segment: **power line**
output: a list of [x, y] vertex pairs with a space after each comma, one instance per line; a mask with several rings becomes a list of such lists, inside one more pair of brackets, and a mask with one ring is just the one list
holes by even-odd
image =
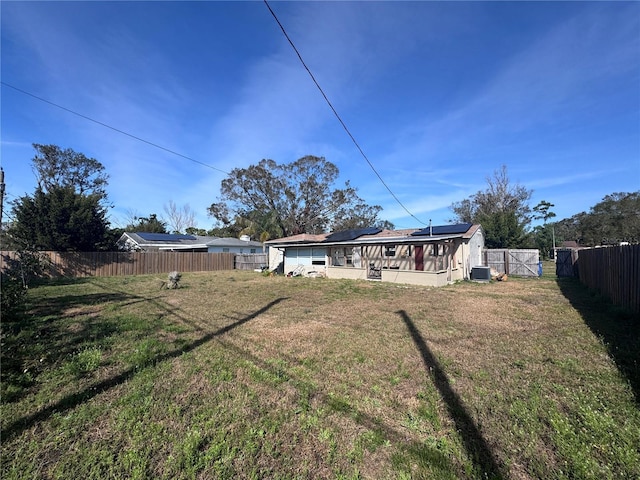
[[142, 138], [124, 131], [102, 122], [45, 99], [19, 88], [2, 81], [0, 81], [2, 85], [15, 90], [26, 95], [58, 108], [92, 122], [149, 145], [185, 159], [200, 165], [223, 173], [229, 176], [229, 173], [223, 170], [192, 158]]
[[398, 198], [383, 179], [362, 149], [332, 104], [309, 68], [306, 64], [298, 50], [274, 12], [270, 6], [267, 0], [263, 0], [265, 4], [279, 26], [285, 37], [295, 52], [304, 67], [326, 102], [345, 131], [369, 166], [384, 186], [399, 205], [413, 218], [421, 224], [426, 225], [426, 223], [420, 220], [412, 213], [408, 209]]

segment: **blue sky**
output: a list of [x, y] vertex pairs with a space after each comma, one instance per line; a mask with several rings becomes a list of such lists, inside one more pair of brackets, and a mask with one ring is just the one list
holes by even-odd
[[453, 216], [450, 205], [486, 188], [486, 178], [505, 164], [512, 181], [533, 190], [531, 207], [543, 199], [554, 203], [558, 220], [589, 209], [607, 194], [640, 190], [640, 2], [269, 2], [330, 101], [384, 181], [415, 218], [399, 205], [364, 160], [314, 85], [263, 2], [1, 2], [1, 81], [125, 132], [214, 167], [206, 167], [79, 117], [3, 85], [1, 91], [1, 153], [9, 200], [34, 191], [36, 182], [31, 169], [32, 143], [55, 144], [100, 160], [109, 174], [110, 217], [114, 226], [122, 226], [131, 214], [160, 214], [169, 201], [196, 211], [199, 228], [210, 228], [213, 224], [205, 209], [218, 198], [221, 181], [233, 167], [246, 167], [267, 157], [286, 164], [308, 154], [325, 157], [340, 168], [340, 182], [349, 180], [367, 202], [383, 206], [381, 216], [400, 228], [421, 227], [420, 222], [447, 223]]

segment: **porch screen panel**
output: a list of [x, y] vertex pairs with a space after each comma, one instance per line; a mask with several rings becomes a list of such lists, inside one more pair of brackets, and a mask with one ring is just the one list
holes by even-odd
[[361, 268], [362, 266], [362, 260], [361, 247], [354, 247], [353, 250], [352, 257], [353, 267], [356, 268]]

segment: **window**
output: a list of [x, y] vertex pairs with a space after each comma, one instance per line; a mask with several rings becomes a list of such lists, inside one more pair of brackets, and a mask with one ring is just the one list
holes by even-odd
[[228, 247], [225, 247], [222, 249], [223, 253], [229, 253], [229, 251], [230, 251]]
[[250, 251], [250, 253], [254, 254], [256, 253], [256, 249], [255, 248], [251, 248]]
[[385, 246], [385, 250], [384, 255], [388, 257], [395, 257], [396, 253], [396, 246], [394, 245], [387, 245], [389, 246]]
[[314, 248], [311, 250], [312, 264], [313, 265], [325, 265], [326, 263], [326, 250], [324, 249], [320, 249]]
[[324, 265], [326, 253], [326, 249], [296, 248], [287, 248], [285, 252], [285, 266], [312, 265]]

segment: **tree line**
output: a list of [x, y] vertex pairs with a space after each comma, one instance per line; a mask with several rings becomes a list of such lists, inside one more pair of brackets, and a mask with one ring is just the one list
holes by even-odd
[[[11, 203], [11, 221], [2, 228], [3, 249], [31, 251], [47, 250], [66, 251], [95, 251], [115, 249], [117, 240], [124, 231], [164, 233], [184, 233], [225, 237], [248, 235], [260, 241], [304, 233], [317, 233], [369, 227], [394, 229], [393, 223], [379, 218], [383, 207], [368, 204], [348, 181], [338, 185], [339, 169], [325, 158], [308, 155], [293, 162], [281, 164], [267, 158], [250, 167], [233, 169], [221, 183], [220, 194], [207, 210], [214, 225], [209, 229], [196, 228], [194, 213], [189, 206], [179, 207], [172, 202], [165, 206], [164, 216], [153, 213], [146, 216], [131, 215], [125, 228], [112, 228], [108, 219], [110, 204], [107, 193], [108, 175], [104, 166], [97, 160], [80, 153], [53, 145], [33, 144], [36, 153], [32, 160], [32, 168], [36, 178], [36, 187], [33, 194], [20, 197]], [[453, 222], [479, 223], [484, 228], [487, 248], [539, 248], [543, 256], [549, 256], [554, 246], [568, 239], [585, 246], [640, 242], [640, 192], [616, 193], [607, 196], [587, 212], [581, 212], [568, 219], [552, 222], [554, 203], [544, 200], [532, 208], [530, 202], [533, 191], [509, 179], [506, 165], [486, 178], [486, 187], [467, 198], [452, 204]], [[543, 224], [531, 228], [533, 220], [542, 220]]]
[[[124, 231], [164, 233], [183, 233], [224, 237], [237, 237], [246, 234], [261, 241], [304, 233], [316, 233], [370, 227], [394, 229], [393, 223], [379, 218], [382, 207], [366, 203], [348, 181], [338, 186], [339, 169], [325, 158], [308, 155], [286, 165], [267, 158], [246, 168], [234, 168], [221, 183], [220, 195], [207, 211], [216, 225], [207, 230], [196, 228], [194, 212], [188, 206], [180, 207], [171, 202], [165, 207], [165, 217], [152, 213], [147, 216], [131, 214], [126, 228], [112, 228], [108, 219], [110, 204], [107, 193], [108, 175], [104, 166], [97, 160], [80, 153], [53, 145], [33, 144], [36, 153], [32, 160], [32, 168], [36, 177], [36, 190], [11, 202], [10, 222], [0, 225], [1, 250], [17, 250], [18, 258], [2, 270], [1, 306], [4, 318], [9, 319], [24, 297], [29, 279], [38, 274], [42, 266], [39, 251], [90, 251], [115, 250], [117, 241]], [[533, 191], [511, 181], [504, 166], [487, 179], [487, 187], [450, 206], [455, 216], [450, 221], [482, 224], [488, 248], [539, 248], [543, 257], [549, 257], [554, 247], [564, 240], [571, 240], [584, 246], [617, 244], [621, 242], [640, 243], [640, 192], [610, 194], [586, 212], [552, 223], [554, 203], [544, 200], [531, 209], [530, 202]], [[531, 228], [532, 220], [543, 220], [542, 225]], [[4, 208], [5, 192], [3, 187], [0, 211]]]

